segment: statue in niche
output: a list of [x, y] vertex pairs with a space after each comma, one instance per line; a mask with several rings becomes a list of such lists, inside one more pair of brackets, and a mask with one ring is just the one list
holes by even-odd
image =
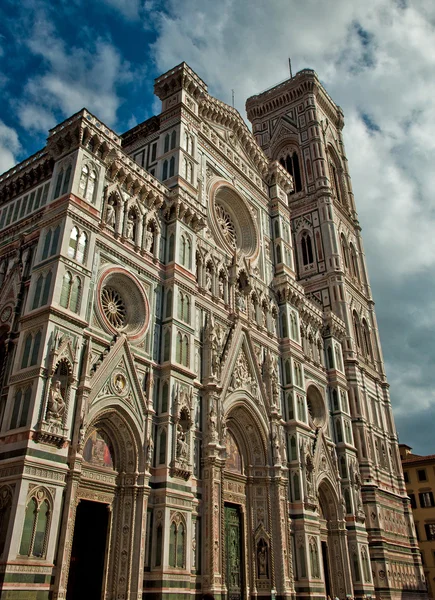
[[186, 461], [188, 453], [188, 445], [186, 439], [186, 433], [181, 425], [182, 424], [178, 424], [177, 429], [177, 458], [182, 461]]
[[276, 429], [273, 435], [273, 441], [274, 459], [274, 463], [277, 464], [281, 464], [282, 460], [281, 459], [281, 443], [279, 433], [277, 429]]
[[108, 201], [106, 212], [106, 223], [108, 227], [114, 228], [115, 226], [116, 214], [114, 206], [114, 200], [110, 198]]
[[212, 289], [212, 275], [211, 270], [209, 266], [207, 266], [206, 269], [206, 289], [209, 291], [213, 290]]
[[241, 311], [245, 311], [245, 297], [243, 293], [238, 289], [237, 289], [235, 293], [236, 303], [237, 308]]
[[222, 276], [220, 276], [219, 279], [218, 283], [219, 291], [219, 297], [220, 299], [224, 299], [224, 280]]
[[154, 444], [151, 434], [148, 439], [146, 451], [146, 464], [151, 466], [152, 462], [154, 448]]
[[145, 250], [152, 253], [153, 249], [154, 238], [154, 234], [152, 230], [148, 229], [147, 228], [145, 239]]
[[307, 496], [311, 498], [314, 494], [314, 488], [313, 477], [314, 465], [311, 454], [307, 453], [305, 460], [306, 475], [307, 489]]
[[126, 238], [132, 240], [133, 240], [134, 236], [134, 227], [135, 225], [133, 217], [130, 214], [127, 219], [126, 234]]
[[61, 384], [60, 380], [57, 380], [52, 383], [50, 391], [49, 396], [47, 411], [47, 418], [50, 420], [61, 421], [65, 411], [66, 405], [61, 392]]
[[210, 441], [214, 443], [217, 439], [217, 414], [214, 407], [214, 403], [213, 398], [210, 403], [209, 422]]
[[258, 579], [268, 579], [268, 548], [266, 543], [263, 539], [259, 541], [257, 548], [257, 557]]
[[359, 474], [358, 471], [355, 471], [354, 480], [354, 484], [356, 500], [357, 508], [358, 512], [364, 512], [363, 510], [363, 506], [361, 490], [361, 479]]

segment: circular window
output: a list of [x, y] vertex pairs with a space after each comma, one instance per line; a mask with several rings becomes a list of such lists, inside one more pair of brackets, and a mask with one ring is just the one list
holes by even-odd
[[259, 248], [258, 241], [257, 228], [250, 209], [236, 189], [227, 183], [217, 182], [211, 189], [212, 202], [210, 204], [211, 219], [210, 220], [214, 235], [227, 250], [233, 254], [236, 251], [247, 258], [254, 259], [258, 254]]
[[103, 273], [97, 288], [97, 303], [98, 311], [104, 326], [112, 333], [125, 333], [131, 338], [137, 338], [144, 334], [148, 325], [149, 317], [148, 302], [144, 291], [139, 281], [126, 270], [117, 268], [110, 268]]
[[317, 388], [313, 386], [310, 386], [307, 391], [307, 406], [310, 418], [311, 423], [315, 428], [321, 427], [324, 425], [326, 418], [326, 413], [324, 401], [321, 394]]

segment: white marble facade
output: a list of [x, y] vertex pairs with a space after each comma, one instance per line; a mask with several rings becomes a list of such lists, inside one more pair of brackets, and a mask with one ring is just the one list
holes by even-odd
[[1, 361], [0, 464], [0, 562], [2, 598], [10, 600], [57, 598], [153, 599], [202, 597], [235, 600], [251, 598], [423, 598], [425, 585], [409, 502], [406, 496], [363, 247], [342, 138], [343, 116], [311, 70], [301, 71], [291, 79], [246, 101], [252, 134], [237, 111], [209, 95], [206, 84], [184, 63], [155, 80], [155, 92], [162, 102], [162, 112], [120, 136], [84, 109], [49, 132], [46, 148], [0, 177], [0, 357]]

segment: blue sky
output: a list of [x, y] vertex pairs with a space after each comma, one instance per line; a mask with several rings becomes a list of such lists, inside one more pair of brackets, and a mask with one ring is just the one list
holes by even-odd
[[120, 133], [159, 111], [159, 105], [152, 94], [153, 78], [184, 60], [208, 83], [210, 92], [229, 104], [233, 88], [237, 107], [244, 117], [244, 99], [284, 79], [288, 73], [287, 58], [291, 55], [294, 72], [305, 67], [314, 68], [334, 100], [343, 107], [346, 121], [344, 135], [364, 243], [399, 436], [418, 453], [435, 453], [433, 426], [435, 422], [435, 197], [435, 102], [435, 5], [432, 0], [285, 0], [168, 0], [161, 2], [154, 0], [52, 0], [1, 0], [0, 15], [0, 173], [44, 146], [48, 129], [84, 106]]

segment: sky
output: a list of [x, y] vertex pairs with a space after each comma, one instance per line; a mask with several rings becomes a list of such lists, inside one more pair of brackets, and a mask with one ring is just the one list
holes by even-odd
[[185, 60], [207, 83], [211, 94], [230, 104], [233, 88], [236, 107], [245, 119], [245, 99], [287, 78], [289, 55], [295, 72], [304, 68], [313, 68], [333, 99], [343, 108], [345, 116], [344, 137], [371, 282], [392, 401], [400, 442], [409, 444], [417, 454], [435, 454], [435, 183], [435, 3], [431, 0], [165, 0], [51, 0], [1, 0], [0, 13], [0, 173], [44, 146], [48, 129], [84, 107], [120, 133], [160, 111], [159, 103], [153, 96], [153, 78]]

